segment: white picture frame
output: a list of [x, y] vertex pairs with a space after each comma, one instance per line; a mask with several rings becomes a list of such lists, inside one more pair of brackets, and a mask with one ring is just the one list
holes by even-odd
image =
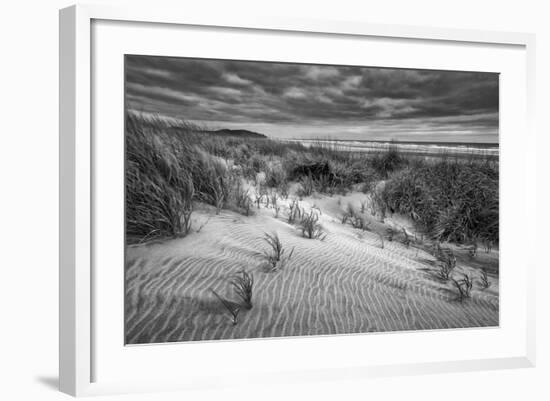
[[[95, 185], [94, 177], [97, 159], [94, 155], [97, 151], [93, 136], [93, 91], [92, 82], [94, 61], [93, 23], [99, 21], [137, 22], [151, 24], [202, 27], [206, 29], [242, 29], [248, 31], [299, 33], [325, 36], [383, 38], [389, 40], [413, 40], [447, 44], [457, 43], [466, 46], [507, 46], [519, 49], [518, 59], [525, 76], [518, 89], [525, 93], [524, 102], [525, 112], [519, 118], [524, 130], [522, 148], [509, 148], [526, 162], [517, 175], [524, 183], [524, 195], [519, 201], [524, 212], [524, 230], [533, 229], [535, 218], [534, 200], [535, 188], [534, 174], [526, 174], [535, 171], [535, 136], [532, 126], [534, 106], [534, 35], [521, 33], [492, 32], [407, 26], [379, 25], [356, 21], [299, 20], [288, 17], [241, 15], [237, 18], [218, 15], [187, 14], [185, 10], [166, 10], [153, 7], [114, 8], [107, 6], [79, 5], [60, 10], [60, 290], [60, 360], [59, 364], [60, 390], [74, 396], [176, 389], [196, 389], [239, 384], [221, 372], [205, 375], [198, 372], [195, 377], [140, 380], [138, 384], [127, 378], [99, 380], [95, 359], [101, 347], [96, 345], [95, 326], [99, 317], [94, 311], [93, 294], [97, 284], [94, 268], [94, 233], [96, 229], [94, 197]], [[356, 362], [331, 368], [321, 367], [316, 369], [307, 366], [292, 370], [278, 369], [276, 375], [283, 382], [365, 377], [423, 373], [530, 367], [535, 365], [535, 293], [534, 273], [536, 260], [523, 257], [522, 274], [516, 296], [521, 298], [521, 321], [508, 323], [518, 326], [522, 334], [515, 337], [518, 351], [511, 355], [494, 355], [439, 361], [413, 361], [405, 363]], [[362, 335], [337, 338], [317, 338], [301, 340], [301, 346], [315, 352], [316, 347], [337, 347], [344, 341], [359, 341]], [[254, 347], [255, 341], [262, 341], [262, 347], [280, 347], [288, 339], [241, 341], [242, 347]], [[273, 378], [273, 374], [260, 369], [247, 377], [260, 383]], [[510, 305], [506, 298], [510, 293], [503, 292], [501, 306], [507, 309]], [[217, 351], [232, 347], [230, 341], [217, 344]], [[435, 338], [442, 333], [429, 332], [416, 335]], [[503, 252], [502, 258], [513, 258], [514, 249]], [[480, 333], [471, 330], [466, 335], [472, 340]], [[170, 358], [171, 351], [158, 358]], [[172, 345], [152, 346], [166, 349]], [[378, 334], [376, 338], [394, 334]]]

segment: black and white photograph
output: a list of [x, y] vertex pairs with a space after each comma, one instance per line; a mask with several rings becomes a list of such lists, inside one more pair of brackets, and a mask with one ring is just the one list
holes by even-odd
[[327, 65], [135, 55], [124, 55], [125, 187], [125, 344], [137, 344], [454, 329], [499, 326], [499, 74], [490, 72], [408, 69], [379, 66]]

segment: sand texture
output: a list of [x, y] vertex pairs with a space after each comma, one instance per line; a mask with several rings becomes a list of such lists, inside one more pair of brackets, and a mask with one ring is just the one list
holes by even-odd
[[[429, 250], [429, 245], [419, 241], [409, 246], [396, 239], [382, 243], [381, 234], [390, 226], [413, 232], [412, 226], [398, 216], [389, 217], [382, 223], [374, 216], [365, 213], [371, 224], [368, 230], [361, 230], [340, 222], [345, 205], [351, 203], [358, 207], [363, 194], [353, 193], [347, 196], [316, 196], [303, 199], [300, 204], [304, 210], [317, 210], [326, 237], [322, 240], [304, 238], [300, 229], [287, 222], [288, 200], [279, 199], [280, 211], [276, 219], [274, 209], [263, 204], [253, 209], [254, 215], [248, 216], [224, 209], [218, 214], [211, 208], [205, 206], [194, 212], [194, 231], [186, 237], [127, 246], [126, 267], [126, 342], [130, 344], [227, 339], [334, 334], [497, 326], [499, 322], [498, 272], [498, 250], [480, 251], [475, 258], [468, 258], [465, 250], [455, 247], [457, 258], [456, 274], [467, 273], [475, 279], [470, 297], [460, 302], [452, 283], [436, 278], [436, 260]], [[215, 296], [212, 289], [226, 299], [239, 304], [229, 281], [232, 275], [244, 269], [254, 275], [252, 309], [241, 308], [235, 325], [229, 312]], [[268, 250], [264, 234], [276, 232], [291, 258], [277, 271], [268, 271], [262, 252]], [[483, 289], [480, 283], [480, 267], [489, 272], [490, 287]]]

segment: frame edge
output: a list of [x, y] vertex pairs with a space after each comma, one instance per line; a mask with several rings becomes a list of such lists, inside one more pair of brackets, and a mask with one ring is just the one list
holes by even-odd
[[72, 6], [59, 11], [59, 390], [68, 394], [76, 395], [76, 354], [75, 343], [76, 335], [75, 324], [76, 308], [75, 299], [76, 295], [75, 286], [75, 160], [75, 126], [76, 104], [75, 100], [76, 66], [76, 42], [75, 38], [76, 24], [76, 7]]
[[[177, 13], [171, 18], [161, 10], [152, 16], [145, 17], [142, 11], [91, 5], [75, 5], [59, 10], [59, 223], [59, 391], [75, 396], [95, 393], [90, 375], [92, 371], [90, 307], [90, 255], [91, 242], [90, 231], [91, 218], [90, 185], [90, 75], [90, 23], [92, 19], [109, 19], [123, 21], [137, 21], [163, 23], [176, 23], [212, 26], [230, 26], [220, 21], [208, 24], [200, 17], [187, 16], [188, 22]], [[410, 26], [404, 35], [390, 35], [394, 25], [362, 24], [355, 20], [351, 27], [341, 34], [374, 35], [374, 33], [359, 33], [359, 31], [378, 31], [378, 36], [389, 36], [406, 38], [427, 37], [437, 40], [497, 43], [502, 42], [525, 46], [527, 50], [527, 102], [529, 146], [534, 161], [536, 135], [534, 130], [535, 54], [535, 35], [525, 33], [489, 32], [455, 29]], [[488, 369], [535, 367], [535, 279], [532, 275], [529, 280], [527, 340], [525, 356], [508, 360], [505, 366], [497, 367], [493, 365], [475, 368], [468, 366], [455, 366], [448, 372]], [[319, 27], [328, 23], [331, 33], [342, 29], [338, 21], [292, 20], [267, 17], [255, 23], [245, 18], [231, 26], [252, 29], [267, 29], [255, 25], [270, 25], [276, 30], [290, 30], [322, 33]], [[536, 260], [529, 268], [529, 273], [534, 274], [536, 266]], [[301, 22], [305, 23], [302, 29], [295, 28]]]

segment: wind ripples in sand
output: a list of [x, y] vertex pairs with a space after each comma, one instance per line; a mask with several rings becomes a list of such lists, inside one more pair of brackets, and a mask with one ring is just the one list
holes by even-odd
[[[408, 249], [400, 244], [388, 243], [382, 250], [374, 233], [365, 233], [362, 238], [340, 232], [337, 226], [327, 228], [328, 236], [324, 241], [302, 238], [294, 227], [282, 221], [260, 215], [246, 218], [246, 223], [236, 214], [226, 212], [212, 218], [204, 229], [185, 238], [128, 248], [126, 271], [126, 341], [130, 344], [162, 342], [332, 334], [490, 326], [498, 325], [498, 294], [473, 290], [471, 298], [461, 303], [456, 301], [450, 286], [439, 283], [422, 269], [423, 265], [416, 256], [418, 250]], [[213, 295], [211, 290], [237, 302], [228, 283], [228, 277], [244, 268], [254, 275], [253, 309], [240, 311], [238, 324], [233, 325], [227, 311]], [[261, 253], [268, 245], [262, 240], [265, 231], [276, 231], [287, 250], [295, 248], [292, 259], [279, 272], [267, 272], [262, 269]]]

